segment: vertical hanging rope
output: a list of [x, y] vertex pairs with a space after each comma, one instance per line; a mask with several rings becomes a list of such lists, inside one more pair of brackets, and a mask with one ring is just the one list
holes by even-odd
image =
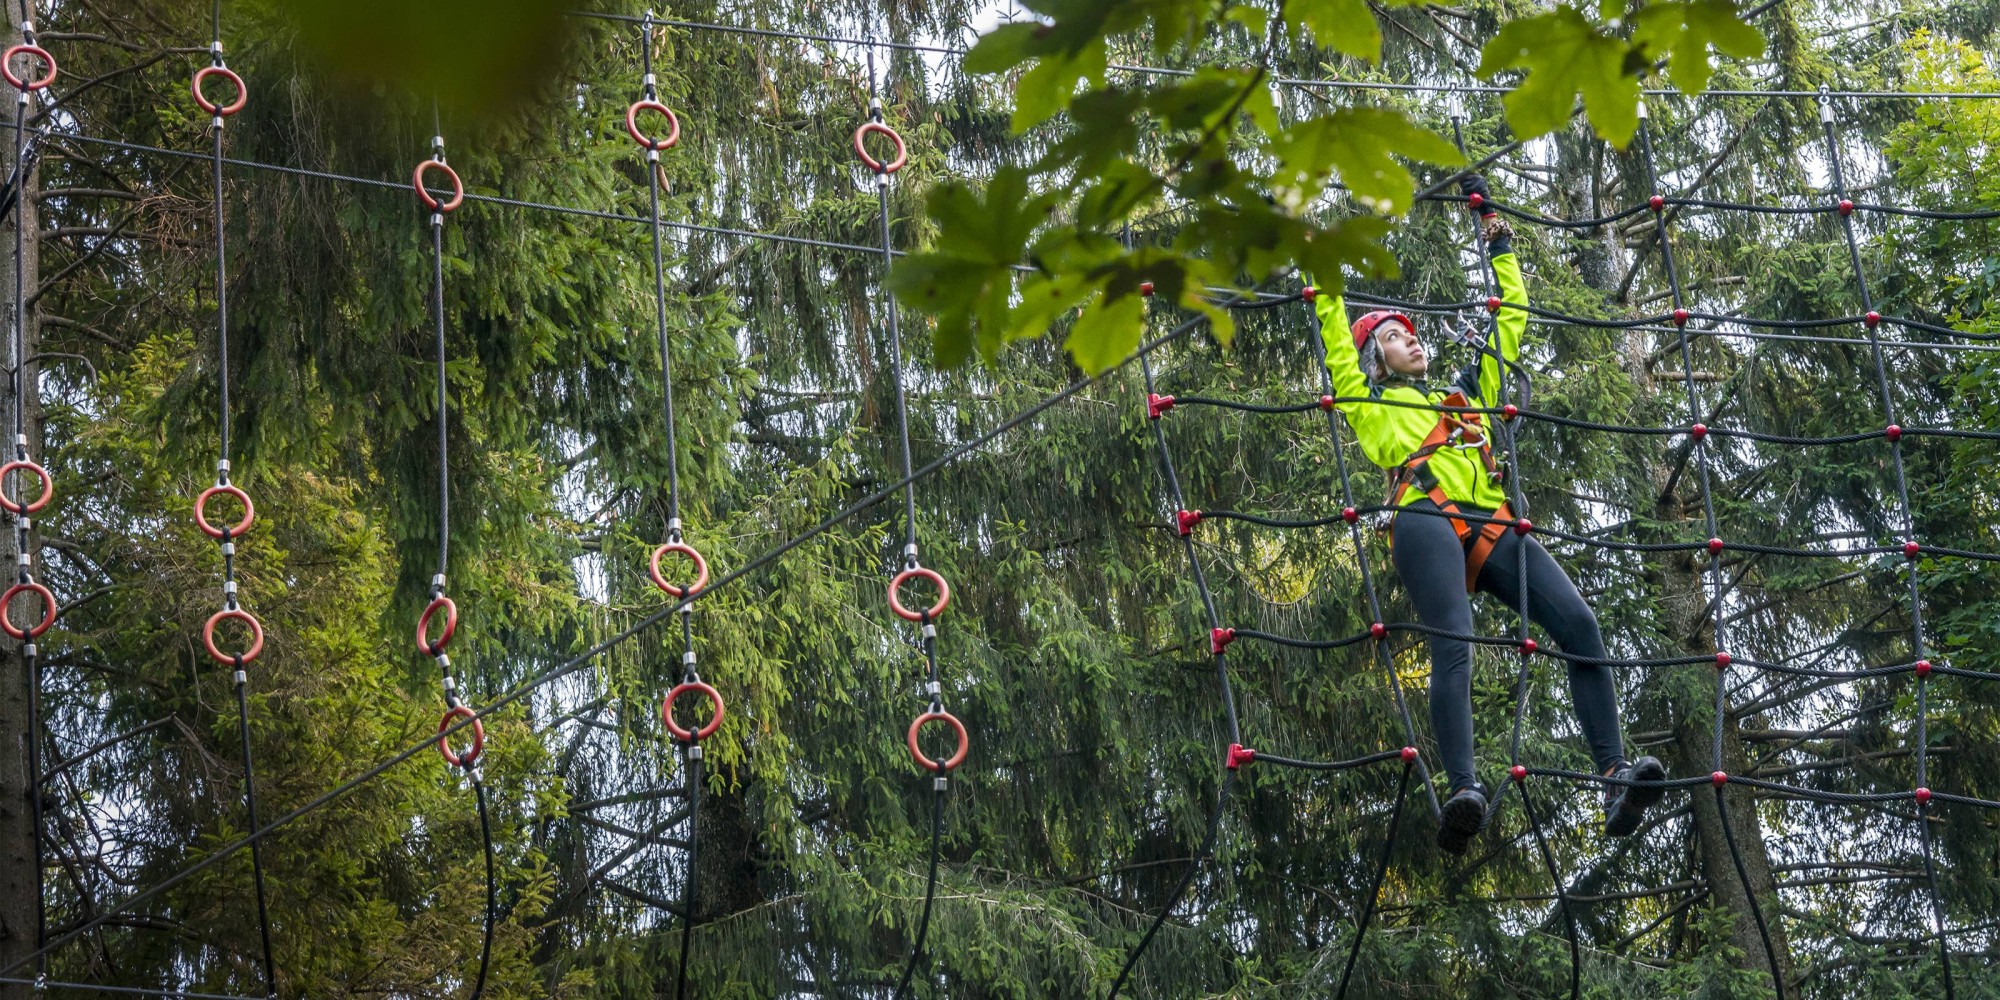
[[[1726, 585], [1720, 557], [1725, 547], [1712, 541], [1708, 547], [1707, 579], [1716, 657], [1716, 678], [1711, 756], [1713, 792], [1728, 848], [1769, 962], [1777, 999], [1784, 999], [1786, 984], [1763, 911], [1749, 879], [1730, 822], [1725, 791], [1730, 779], [1724, 767], [1723, 750], [1727, 711], [1728, 676], [1732, 660], [1725, 641], [1723, 604]], [[1673, 257], [1653, 147], [1647, 104], [1642, 98], [1638, 106], [1640, 148], [1653, 194], [1648, 201], [1655, 220], [1655, 235], [1671, 297], [1692, 432], [1690, 445], [1695, 455], [1705, 526], [1711, 540], [1720, 539], [1712, 488], [1709, 456], [1686, 325], [1690, 317]]]
[[1873, 304], [1852, 217], [1853, 203], [1847, 196], [1840, 149], [1836, 139], [1834, 110], [1828, 89], [1822, 85], [1818, 105], [1840, 222], [1854, 275], [1884, 415], [1897, 496], [1899, 519], [1908, 572], [1908, 595], [1912, 651], [1916, 666], [1915, 800], [1918, 829], [1930, 902], [1932, 929], [1937, 938], [1939, 964], [1946, 1000], [1954, 1000], [1955, 990], [1944, 915], [1933, 854], [1927, 769], [1928, 746], [1927, 693], [1931, 668], [1926, 652], [1918, 562], [1921, 548], [1915, 536], [1915, 523], [1901, 443], [1901, 434], [1878, 329], [1881, 319]]
[[[907, 748], [918, 765], [932, 772], [932, 817], [923, 908], [911, 952], [893, 996], [899, 999], [906, 996], [917, 966], [922, 961], [935, 900], [941, 846], [943, 798], [948, 788], [948, 773], [962, 762], [969, 750], [969, 737], [964, 724], [944, 708], [937, 645], [936, 619], [948, 606], [951, 591], [943, 575], [920, 564], [914, 482], [907, 482], [903, 489], [905, 529], [901, 568], [888, 585], [888, 603], [898, 616], [918, 625], [926, 670], [927, 709], [913, 720], [906, 733]], [[884, 275], [893, 264], [895, 254], [890, 217], [889, 196], [893, 175], [907, 163], [907, 150], [901, 135], [886, 123], [876, 80], [875, 54], [872, 41], [867, 56], [870, 92], [869, 119], [854, 132], [853, 149], [875, 178]], [[885, 290], [880, 297], [890, 345], [890, 372], [895, 396], [900, 466], [905, 481], [911, 480], [913, 465], [904, 374], [905, 366], [897, 303]], [[954, 754], [944, 759], [928, 757], [919, 745], [919, 731], [932, 722], [944, 723], [957, 739]], [[936, 588], [939, 596], [931, 607], [911, 609], [902, 604], [899, 591], [906, 582], [923, 578]], [[888, 161], [879, 160], [869, 153], [865, 143], [870, 135], [880, 135], [892, 142], [895, 153]]]
[[[189, 88], [197, 105], [210, 116], [213, 227], [215, 236], [218, 418], [218, 453], [215, 483], [196, 498], [195, 515], [199, 527], [217, 542], [223, 561], [223, 607], [208, 619], [203, 632], [204, 645], [212, 659], [233, 669], [232, 680], [237, 706], [246, 816], [251, 830], [259, 827], [247, 693], [247, 664], [256, 659], [263, 648], [263, 632], [258, 620], [240, 605], [234, 567], [237, 542], [254, 522], [254, 507], [247, 492], [231, 483], [231, 420], [227, 293], [226, 216], [223, 185], [223, 142], [226, 120], [247, 105], [247, 90], [240, 77], [226, 66], [220, 34], [220, 0], [215, 0], [209, 65], [195, 72]], [[275, 974], [261, 842], [252, 842], [250, 849], [259, 930], [265, 995], [276, 996]], [[206, 516], [209, 502], [220, 495], [232, 498], [242, 506], [242, 516], [234, 525], [217, 525]], [[219, 625], [233, 621], [250, 630], [250, 646], [240, 652], [220, 648], [215, 635]], [[209, 99], [204, 89], [211, 79], [219, 79], [235, 89], [227, 104]]]
[[[434, 103], [433, 155], [416, 166], [411, 183], [421, 203], [428, 210], [432, 261], [432, 307], [435, 334], [438, 467], [438, 518], [439, 556], [430, 591], [431, 600], [418, 619], [415, 638], [420, 652], [433, 658], [439, 668], [447, 708], [440, 721], [437, 747], [448, 764], [459, 769], [474, 788], [485, 863], [486, 887], [481, 951], [471, 999], [482, 998], [488, 973], [497, 901], [497, 883], [490, 820], [481, 764], [486, 736], [479, 715], [461, 701], [446, 649], [455, 634], [459, 618], [455, 603], [446, 594], [449, 547], [449, 484], [447, 355], [442, 236], [445, 218], [463, 202], [463, 182], [446, 161], [444, 142]], [[447, 732], [460, 720], [469, 720], [473, 742], [461, 752], [450, 745]], [[426, 185], [426, 175], [435, 169], [451, 184], [449, 196], [440, 200]], [[430, 637], [430, 627], [438, 614], [444, 614], [442, 629], [436, 640]]]
[[[47, 935], [46, 892], [42, 876], [45, 866], [41, 781], [40, 666], [36, 639], [51, 627], [58, 611], [54, 595], [33, 577], [32, 568], [35, 551], [31, 515], [47, 505], [53, 496], [52, 480], [44, 468], [30, 459], [25, 425], [26, 395], [32, 383], [26, 374], [25, 329], [26, 325], [25, 230], [28, 220], [24, 190], [31, 166], [26, 115], [32, 92], [45, 91], [58, 75], [54, 58], [38, 46], [26, 0], [20, 0], [22, 41], [0, 54], [0, 73], [17, 91], [12, 182], [14, 290], [9, 345], [10, 415], [15, 445], [12, 459], [0, 467], [0, 505], [15, 519], [16, 580], [0, 597], [0, 630], [22, 642], [28, 722], [26, 737], [27, 783], [36, 897], [36, 948], [45, 948]], [[42, 614], [35, 624], [23, 628], [13, 623], [10, 613], [15, 596], [30, 595], [42, 602]], [[7, 488], [19, 482], [16, 473], [29, 473], [39, 480], [40, 494], [33, 502]], [[43, 62], [47, 71], [38, 78], [22, 78], [12, 68], [17, 57]], [[37, 954], [37, 980], [46, 978], [46, 958]]]
[[[705, 558], [684, 539], [678, 476], [677, 438], [665, 296], [661, 196], [665, 178], [659, 152], [677, 145], [682, 131], [678, 116], [659, 100], [652, 52], [653, 18], [649, 10], [642, 23], [643, 88], [641, 98], [627, 109], [627, 132], [646, 154], [657, 344], [661, 363], [663, 428], [667, 462], [667, 541], [655, 549], [650, 564], [650, 577], [659, 588], [678, 599], [683, 650], [681, 680], [663, 699], [661, 711], [664, 724], [683, 751], [682, 769], [689, 802], [681, 906], [681, 927], [676, 977], [676, 998], [685, 996], [692, 929], [698, 918], [698, 817], [702, 791], [703, 739], [715, 732], [725, 716], [724, 701], [716, 689], [703, 682], [698, 672], [691, 621], [693, 600], [707, 584], [709, 572]], [[686, 694], [697, 694], [710, 702], [711, 719], [693, 730], [683, 727], [674, 719], [675, 700]], [[670, 554], [682, 556], [693, 564], [697, 579], [686, 587], [669, 583], [662, 574], [661, 559]], [[665, 136], [650, 135], [640, 126], [639, 115], [650, 112], [665, 118], [669, 130]]]

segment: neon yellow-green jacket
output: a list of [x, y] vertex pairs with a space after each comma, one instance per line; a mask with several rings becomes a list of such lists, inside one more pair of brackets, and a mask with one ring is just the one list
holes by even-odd
[[[1425, 389], [1404, 385], [1371, 386], [1359, 363], [1343, 297], [1321, 295], [1314, 300], [1326, 348], [1325, 361], [1338, 398], [1366, 400], [1371, 397], [1403, 403], [1438, 404], [1453, 391], [1463, 392], [1472, 406], [1499, 406], [1500, 364], [1490, 353], [1483, 353], [1448, 386]], [[1343, 401], [1336, 404], [1352, 426], [1369, 461], [1385, 469], [1396, 469], [1416, 450], [1439, 421], [1437, 410], [1404, 406], [1378, 405], [1369, 401]], [[1490, 480], [1476, 450], [1438, 449], [1427, 463], [1447, 498], [1481, 509], [1497, 509], [1506, 499], [1505, 487]], [[1517, 361], [1528, 315], [1522, 308], [1502, 308], [1497, 315], [1497, 348], [1508, 361]], [[1511, 251], [1491, 258], [1504, 303], [1525, 307], [1528, 300], [1518, 261]], [[1421, 489], [1409, 489], [1403, 494], [1403, 503], [1415, 502], [1426, 495]], [[1490, 426], [1497, 416], [1488, 414], [1482, 419]]]

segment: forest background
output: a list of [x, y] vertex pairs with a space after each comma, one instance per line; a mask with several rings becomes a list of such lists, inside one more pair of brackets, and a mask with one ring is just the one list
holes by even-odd
[[[1450, 303], [1484, 295], [1461, 204], [1409, 198], [1459, 168], [1450, 111], [1506, 204], [1567, 219], [1607, 215], [1656, 193], [1633, 129], [1645, 86], [1994, 92], [1996, 4], [1653, 3], [1590, 10], [1499, 0], [1460, 4], [1111, 2], [1044, 5], [1057, 29], [1001, 28], [1038, 13], [957, 2], [678, 5], [661, 16], [916, 44], [891, 49], [565, 15], [560, 4], [224, 4], [219, 29], [251, 100], [224, 132], [229, 157], [384, 180], [376, 188], [235, 166], [224, 175], [234, 478], [258, 503], [234, 570], [268, 640], [247, 687], [262, 815], [279, 816], [435, 731], [438, 669], [409, 640], [436, 569], [438, 470], [428, 220], [403, 181], [438, 134], [469, 191], [628, 218], [468, 202], [443, 228], [455, 669], [466, 700], [480, 706], [669, 606], [645, 575], [668, 502], [645, 162], [622, 127], [647, 51], [685, 133], [661, 159], [668, 221], [664, 249], [682, 506], [689, 539], [724, 574], [901, 477], [881, 254], [876, 189], [849, 144], [876, 90], [911, 154], [889, 191], [901, 315], [914, 461], [930, 461], [1193, 315], [1212, 325], [1148, 358], [1162, 391], [1288, 404], [1320, 393], [1316, 336], [1303, 305], [1228, 316], [1206, 288], [1297, 290], [1299, 266], [1357, 292]], [[1133, 996], [1295, 997], [1333, 990], [1389, 828], [1399, 769], [1242, 771], [1186, 896], [1175, 898], [1216, 806], [1227, 739], [1207, 630], [1154, 449], [1140, 374], [1128, 366], [915, 485], [921, 556], [955, 587], [938, 646], [946, 700], [972, 739], [943, 799], [941, 865], [914, 995], [965, 998], [1102, 996], [1160, 909], [1178, 903], [1125, 985]], [[186, 91], [210, 50], [207, 5], [63, 3], [35, 23], [64, 75], [29, 120], [52, 130], [23, 185], [30, 447], [58, 490], [35, 524], [35, 568], [62, 605], [37, 664], [47, 936], [91, 929], [47, 958], [52, 979], [258, 995], [262, 955], [250, 861], [239, 851], [127, 912], [113, 908], [246, 834], [232, 673], [202, 652], [201, 625], [221, 604], [222, 558], [188, 513], [216, 461], [218, 396], [209, 121]], [[489, 997], [645, 997], [674, 992], [692, 877], [691, 997], [887, 997], [910, 960], [926, 893], [933, 787], [901, 745], [927, 698], [917, 632], [890, 615], [882, 588], [903, 557], [902, 504], [876, 505], [692, 606], [700, 668], [731, 705], [707, 752], [698, 809], [658, 717], [683, 649], [669, 622], [486, 719], [486, 781], [500, 892]], [[1596, 790], [1537, 780], [1533, 792], [1575, 915], [1585, 996], [1745, 997], [1837, 997], [1942, 995], [1917, 823], [1932, 827], [1957, 996], [2000, 997], [2000, 816], [1972, 808], [1807, 802], [1731, 788], [1739, 879], [1710, 796], [1678, 794], [1629, 842], [1597, 837]], [[465, 996], [480, 949], [485, 859], [468, 784], [427, 751], [266, 837], [262, 851], [280, 996]], [[1731, 554], [1716, 598], [1696, 557], [1558, 547], [1622, 657], [1712, 654], [1719, 618], [1738, 657], [1856, 669], [1912, 657], [1904, 560]], [[1548, 874], [1516, 800], [1464, 861], [1441, 855], [1411, 790], [1349, 996], [1566, 996], [1570, 956]], [[1727, 770], [1834, 792], [1911, 790], [1918, 684], [1908, 673], [1841, 683], [1740, 670], [1727, 677]], [[1828, 156], [1812, 97], [1652, 97], [1648, 134], [1664, 194], [1791, 206], [1830, 202]], [[1678, 206], [1668, 213], [1681, 282], [1700, 311], [1811, 320], [1861, 312], [1838, 218]], [[1824, 450], [1740, 441], [1711, 451], [1713, 501], [1732, 541], [1862, 546], [1900, 531], [1889, 453], [1879, 438]], [[1685, 437], [1624, 437], [1536, 423], [1522, 434], [1523, 484], [1538, 525], [1631, 540], [1685, 539], [1705, 529]], [[2000, 101], [1838, 100], [1837, 151], [1857, 200], [1944, 210], [2000, 207]], [[1691, 376], [1710, 422], [1790, 436], [1880, 430], [1881, 403], [1858, 327], [1807, 340], [1695, 337]], [[1246, 744], [1304, 759], [1347, 759], [1409, 742], [1369, 644], [1323, 652], [1242, 643], [1229, 650]], [[1211, 521], [1194, 540], [1226, 623], [1314, 639], [1356, 635], [1371, 622], [1344, 526], [1293, 531]], [[1181, 408], [1164, 428], [1191, 507], [1313, 518], [1339, 511], [1341, 465], [1319, 420]], [[1536, 323], [1528, 356], [1536, 409], [1585, 421], [1685, 427], [1688, 379], [1673, 330]], [[1996, 223], [1856, 213], [1877, 309], [1989, 335], [2000, 252]], [[1609, 320], [1659, 314], [1670, 297], [1649, 214], [1587, 229], [1516, 226], [1536, 304]], [[1904, 442], [1916, 532], [1927, 545], [2000, 548], [1991, 447], [1916, 436]], [[1944, 336], [1886, 354], [1900, 418], [1912, 426], [2000, 427], [1991, 346]], [[1627, 738], [1683, 776], [1709, 771], [1713, 668], [1620, 672]], [[2000, 687], [1938, 676], [1926, 694], [1930, 786], [2000, 799]], [[1983, 563], [1923, 560], [1928, 655], [1963, 670], [1999, 671], [1994, 572]], [[34, 950], [26, 755], [8, 758], [0, 894], [8, 962]], [[1583, 768], [1557, 663], [1527, 673], [1524, 761]], [[1518, 702], [1512, 651], [1486, 650], [1475, 687], [1482, 774], [1500, 781]], [[1294, 79], [1514, 85], [1528, 96], [1307, 87]], [[3, 728], [22, 747], [29, 662], [7, 644]], [[1420, 707], [1428, 665], [1415, 635], [1395, 637], [1393, 667]], [[1351, 490], [1372, 500], [1380, 479], [1350, 447]], [[1749, 914], [1746, 880], [1771, 924], [1768, 956]], [[1482, 632], [1511, 634], [1503, 608], [1485, 607]], [[1385, 618], [1412, 618], [1393, 587]]]

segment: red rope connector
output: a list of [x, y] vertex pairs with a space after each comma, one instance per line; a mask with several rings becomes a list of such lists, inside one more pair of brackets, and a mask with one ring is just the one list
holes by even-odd
[[[854, 134], [853, 147], [866, 166], [876, 174], [892, 174], [900, 170], [908, 160], [904, 140], [892, 127], [880, 122], [870, 121], [859, 127]], [[865, 148], [864, 138], [871, 133], [877, 133], [887, 136], [893, 143], [896, 151], [893, 159], [886, 164], [873, 158]]]
[[[197, 524], [203, 532], [213, 538], [224, 540], [243, 537], [255, 519], [255, 508], [251, 500], [243, 490], [231, 484], [219, 484], [206, 489], [198, 495], [194, 508]], [[217, 495], [226, 495], [239, 501], [243, 507], [243, 515], [235, 525], [226, 527], [218, 527], [206, 517], [205, 509], [208, 502]]]
[[1726, 772], [1718, 770], [1713, 772], [1710, 777], [1713, 784], [1718, 788], [1727, 784], [1729, 777]]
[[1885, 436], [1887, 440], [1893, 443], [1899, 441], [1903, 433], [1902, 428], [1898, 425], [1892, 424], [1885, 427]]
[[1914, 673], [1920, 678], [1928, 677], [1932, 670], [1932, 663], [1927, 659], [1920, 659], [1914, 663]]
[[1657, 213], [1663, 211], [1666, 203], [1665, 199], [1663, 195], [1655, 194], [1650, 197], [1648, 201], [1648, 205], [1651, 210]]
[[[464, 194], [463, 181], [447, 163], [436, 159], [426, 159], [419, 162], [413, 173], [412, 184], [420, 200], [427, 209], [440, 214], [453, 212], [462, 202]], [[433, 169], [442, 170], [451, 183], [452, 196], [441, 203], [426, 187], [424, 181], [426, 172]]]
[[1152, 281], [1143, 281], [1138, 285], [1139, 294], [1143, 297], [1150, 297], [1154, 294], [1155, 286]]
[[1472, 192], [1467, 197], [1468, 204], [1470, 208], [1476, 211], [1482, 207], [1484, 203], [1484, 199], [1483, 195], [1477, 192]]
[[1147, 400], [1147, 411], [1149, 419], [1158, 420], [1162, 414], [1174, 407], [1175, 401], [1173, 395], [1162, 395], [1155, 393], [1148, 393]]
[[1418, 751], [1415, 747], [1405, 746], [1400, 750], [1400, 759], [1406, 763], [1415, 761], [1419, 755]]
[[[693, 743], [712, 735], [721, 724], [726, 713], [723, 698], [715, 688], [699, 680], [680, 683], [670, 690], [663, 700], [661, 711], [663, 723], [674, 738], [684, 743]], [[699, 694], [707, 700], [711, 709], [711, 715], [707, 722], [692, 730], [682, 726], [674, 718], [673, 707], [676, 700], [684, 694]]]
[[1869, 310], [1863, 317], [1865, 326], [1871, 329], [1875, 328], [1879, 325], [1881, 318], [1880, 312]]
[[[468, 769], [483, 755], [484, 745], [483, 724], [475, 712], [466, 706], [461, 705], [448, 708], [441, 719], [437, 743], [440, 753], [450, 765]], [[452, 727], [454, 719], [471, 719], [472, 745], [462, 754], [454, 751], [449, 744], [446, 731]]]
[[1918, 787], [1913, 794], [1915, 801], [1920, 805], [1927, 805], [1932, 797], [1932, 793], [1930, 789], [1926, 787]]
[[[11, 86], [24, 91], [44, 90], [53, 83], [57, 76], [57, 65], [53, 56], [45, 50], [37, 46], [28, 44], [17, 44], [0, 53], [0, 73]], [[14, 58], [25, 55], [37, 59], [48, 65], [46, 75], [32, 80], [24, 80], [13, 72], [12, 66]]]
[[1839, 201], [1837, 206], [1839, 214], [1844, 217], [1852, 214], [1854, 207], [1854, 203], [1848, 199], [1844, 198]]
[[[264, 633], [258, 620], [246, 611], [239, 609], [225, 609], [214, 614], [207, 621], [203, 629], [203, 642], [211, 658], [221, 664], [242, 666], [257, 659], [261, 653], [264, 645]], [[239, 654], [226, 653], [217, 646], [215, 635], [217, 625], [226, 620], [234, 620], [244, 623], [251, 631], [251, 641], [248, 649]]]
[[[433, 657], [441, 655], [454, 636], [458, 621], [458, 613], [455, 603], [448, 597], [439, 595], [430, 602], [420, 616], [416, 629], [416, 644], [420, 652]], [[435, 641], [428, 639], [428, 628], [434, 616], [440, 609], [446, 613], [443, 631]]]
[[[241, 78], [234, 72], [223, 66], [211, 65], [197, 70], [191, 81], [191, 92], [197, 104], [204, 112], [217, 117], [230, 117], [243, 109], [247, 103], [247, 90]], [[219, 105], [205, 97], [203, 90], [204, 82], [211, 76], [220, 76], [236, 89], [236, 97], [231, 103]]]
[[[924, 567], [913, 567], [899, 572], [892, 580], [888, 588], [888, 598], [891, 608], [898, 616], [913, 622], [935, 621], [950, 603], [951, 592], [949, 585], [939, 573]], [[929, 609], [914, 612], [901, 603], [898, 592], [903, 584], [914, 578], [921, 578], [930, 581], [938, 590], [938, 599]]]
[[1202, 516], [1201, 511], [1178, 510], [1176, 516], [1179, 534], [1184, 537], [1190, 535], [1193, 528], [1200, 523]]
[[[906, 739], [907, 746], [914, 760], [923, 768], [940, 774], [949, 771], [962, 763], [969, 749], [969, 736], [963, 723], [951, 714], [940, 710], [923, 713], [915, 719], [907, 730]], [[933, 721], [942, 721], [949, 725], [955, 735], [957, 742], [956, 750], [949, 758], [938, 760], [925, 756], [917, 742], [919, 732], [922, 727]]]
[[1511, 778], [1518, 783], [1523, 783], [1528, 775], [1528, 769], [1523, 765], [1516, 764], [1510, 767], [1509, 772]]
[[1731, 666], [1733, 660], [1730, 654], [1726, 652], [1718, 652], [1715, 656], [1715, 664], [1718, 669], [1726, 669]]
[[1915, 541], [1909, 541], [1903, 544], [1903, 552], [1907, 560], [1916, 560], [1921, 554], [1921, 547], [1919, 543]]
[[1516, 534], [1525, 536], [1533, 531], [1533, 526], [1531, 521], [1526, 518], [1518, 518], [1513, 527]]
[[1514, 404], [1509, 403], [1502, 406], [1502, 412], [1503, 420], [1511, 421], [1517, 418], [1520, 412], [1518, 407]]
[[1720, 554], [1726, 547], [1724, 541], [1719, 538], [1711, 538], [1707, 544], [1708, 551], [1713, 554]]
[[1538, 652], [1538, 644], [1536, 640], [1532, 638], [1526, 638], [1521, 641], [1520, 648], [1521, 655], [1532, 655]]
[[1357, 521], [1359, 517], [1359, 511], [1354, 507], [1350, 506], [1343, 508], [1342, 515], [1343, 520], [1349, 523], [1353, 523]]
[[1309, 284], [1302, 287], [1301, 292], [1301, 297], [1303, 301], [1312, 302], [1316, 300], [1317, 290], [1315, 286]]
[[1369, 631], [1370, 636], [1376, 640], [1380, 640], [1385, 639], [1388, 633], [1388, 628], [1383, 622], [1376, 622], [1371, 624]]
[[1336, 407], [1336, 396], [1329, 394], [1322, 394], [1319, 398], [1319, 408], [1324, 411], [1333, 411]]
[[1689, 433], [1693, 439], [1698, 441], [1704, 438], [1708, 430], [1704, 424], [1700, 423], [1696, 423], [1691, 426]]
[[[37, 463], [26, 460], [17, 460], [0, 465], [0, 508], [16, 514], [32, 514], [44, 508], [52, 498], [53, 490], [51, 477], [47, 471]], [[42, 483], [41, 495], [35, 501], [23, 503], [5, 494], [4, 485], [10, 475], [18, 470], [32, 472]]]
[[1211, 653], [1219, 655], [1236, 639], [1235, 629], [1218, 627], [1211, 629]]
[[[640, 100], [629, 106], [626, 116], [626, 126], [628, 133], [639, 146], [655, 152], [671, 148], [677, 144], [681, 134], [681, 125], [676, 114], [661, 102], [650, 100]], [[641, 130], [638, 124], [638, 115], [646, 111], [652, 111], [665, 117], [669, 126], [668, 133], [664, 138], [656, 139]]]
[[1678, 327], [1683, 327], [1687, 324], [1690, 314], [1689, 310], [1682, 308], [1676, 308], [1672, 314], [1673, 323]]
[[[13, 638], [23, 640], [36, 638], [46, 632], [53, 624], [57, 611], [57, 605], [52, 593], [40, 583], [29, 582], [12, 585], [0, 596], [0, 629]], [[26, 593], [31, 593], [39, 597], [43, 604], [43, 614], [39, 621], [25, 629], [16, 626], [11, 619], [11, 607], [14, 597]]]
[[1488, 296], [1485, 302], [1486, 309], [1491, 313], [1497, 313], [1503, 304], [1503, 300], [1498, 296]]
[[1254, 762], [1256, 755], [1256, 750], [1232, 743], [1229, 747], [1227, 752], [1226, 767], [1230, 770], [1238, 770], [1242, 764]]
[[[693, 547], [681, 542], [671, 542], [660, 545], [654, 550], [649, 563], [649, 576], [658, 588], [678, 598], [691, 597], [703, 591], [710, 579], [710, 571], [704, 557]], [[696, 577], [693, 583], [683, 586], [669, 583], [665, 579], [660, 566], [663, 557], [670, 553], [685, 556], [695, 565]]]

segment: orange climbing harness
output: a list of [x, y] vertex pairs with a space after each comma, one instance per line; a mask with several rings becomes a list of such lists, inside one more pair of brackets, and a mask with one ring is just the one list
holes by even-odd
[[[1440, 449], [1477, 450], [1488, 477], [1496, 483], [1504, 480], [1505, 470], [1494, 458], [1489, 437], [1478, 413], [1445, 410], [1422, 444], [1389, 473], [1388, 492], [1384, 504], [1399, 510], [1408, 489], [1421, 489], [1447, 516], [1460, 541], [1466, 545], [1466, 589], [1473, 593], [1481, 569], [1514, 517], [1505, 501], [1493, 513], [1494, 521], [1478, 524], [1465, 520], [1458, 504], [1445, 494], [1434, 474], [1428, 468], [1429, 459]], [[1442, 399], [1440, 406], [1469, 410], [1471, 405], [1462, 393], [1454, 392]], [[1389, 537], [1393, 546], [1393, 525]]]

